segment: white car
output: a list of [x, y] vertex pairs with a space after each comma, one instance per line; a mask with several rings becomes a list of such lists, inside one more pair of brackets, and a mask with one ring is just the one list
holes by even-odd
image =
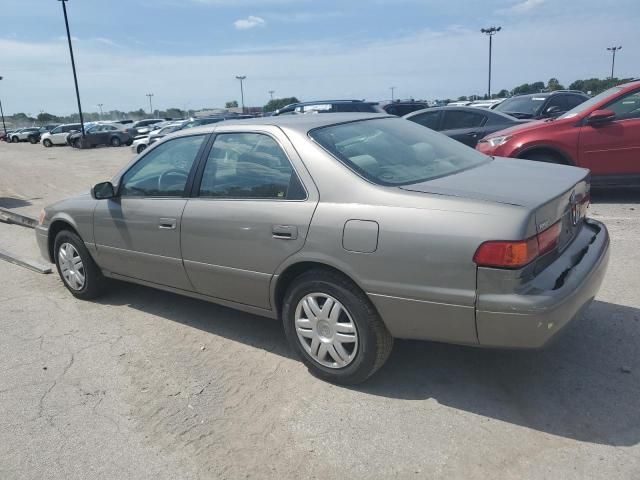
[[50, 147], [54, 145], [67, 145], [67, 138], [70, 133], [81, 130], [81, 126], [78, 122], [78, 124], [69, 124], [61, 125], [55, 128], [50, 132], [42, 134], [41, 139], [41, 144], [46, 147]]
[[135, 138], [131, 146], [131, 151], [136, 154], [138, 154], [145, 150], [148, 147], [150, 135], [142, 135]]
[[12, 133], [10, 137], [12, 143], [16, 143], [22, 141], [26, 141], [29, 134], [36, 132], [40, 129], [37, 127], [28, 127], [26, 128], [22, 128]]

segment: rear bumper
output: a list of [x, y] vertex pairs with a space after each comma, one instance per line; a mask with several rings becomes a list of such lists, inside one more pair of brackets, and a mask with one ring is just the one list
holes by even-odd
[[476, 321], [479, 343], [484, 346], [512, 348], [538, 348], [543, 346], [574, 318], [586, 309], [597, 293], [604, 277], [609, 259], [609, 235], [603, 223], [588, 219], [578, 236], [561, 256], [530, 282], [519, 286], [514, 290], [511, 286], [517, 283], [518, 272], [513, 272], [512, 278], [505, 277], [505, 272], [488, 268], [478, 268], [478, 294], [476, 314]]

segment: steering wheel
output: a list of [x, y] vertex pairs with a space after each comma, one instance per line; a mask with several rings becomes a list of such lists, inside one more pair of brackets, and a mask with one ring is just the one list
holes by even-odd
[[158, 181], [158, 190], [161, 191], [163, 190], [163, 184], [166, 177], [170, 175], [176, 175], [184, 177], [186, 183], [188, 176], [188, 172], [182, 169], [174, 168], [164, 172], [159, 176]]

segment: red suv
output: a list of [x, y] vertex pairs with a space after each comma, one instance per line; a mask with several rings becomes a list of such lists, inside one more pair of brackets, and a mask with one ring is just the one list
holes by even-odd
[[492, 156], [511, 157], [573, 165], [590, 169], [592, 173], [592, 184], [611, 185], [640, 185], [640, 81], [634, 81], [610, 89], [588, 100], [557, 118], [526, 123], [488, 135], [477, 144], [477, 150]]

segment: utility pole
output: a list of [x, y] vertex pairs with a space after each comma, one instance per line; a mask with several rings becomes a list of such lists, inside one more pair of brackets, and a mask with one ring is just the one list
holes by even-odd
[[103, 108], [102, 108], [104, 104], [103, 103], [99, 103], [97, 106], [99, 107], [100, 111], [100, 120], [102, 120], [103, 114]]
[[244, 96], [243, 86], [243, 82], [246, 78], [246, 76], [236, 76], [235, 78], [239, 80], [240, 81], [241, 95], [241, 101], [242, 111], [243, 115], [245, 113]]
[[488, 99], [491, 100], [491, 81], [492, 59], [492, 38], [496, 33], [500, 31], [502, 27], [498, 26], [497, 28], [493, 26], [489, 28], [482, 28], [480, 32], [489, 36], [489, 57], [488, 80]]
[[273, 101], [274, 97], [273, 99], [273, 94], [276, 92], [273, 90], [269, 90], [269, 92], [268, 92], [270, 95], [270, 100]]
[[[0, 113], [2, 117], [3, 131], [4, 129], [5, 138], [4, 136], [5, 142], [7, 139], [6, 137], [7, 133], [5, 121], [4, 115], [2, 107], [2, 103], [0, 99]], [[2, 78], [4, 77], [0, 76], [0, 80], [4, 79]]]
[[153, 116], [153, 109], [152, 102], [152, 98], [154, 95], [153, 93], [149, 93], [145, 95], [149, 98], [150, 111], [150, 115]]
[[607, 50], [612, 52], [612, 58], [611, 75], [611, 79], [615, 78], [614, 77], [615, 58], [616, 54], [617, 51], [622, 49], [622, 46], [615, 46], [611, 47], [607, 47]]
[[395, 94], [394, 96], [395, 90], [398, 87], [393, 86], [391, 88], [390, 86], [391, 94], [391, 101], [393, 102], [395, 99]]
[[85, 132], [83, 116], [81, 104], [78, 84], [75, 63], [70, 32], [67, 14], [66, 5], [67, 0], [59, 0], [62, 4], [64, 17], [70, 55], [74, 79], [77, 101], [81, 126], [82, 137], [85, 138]]

